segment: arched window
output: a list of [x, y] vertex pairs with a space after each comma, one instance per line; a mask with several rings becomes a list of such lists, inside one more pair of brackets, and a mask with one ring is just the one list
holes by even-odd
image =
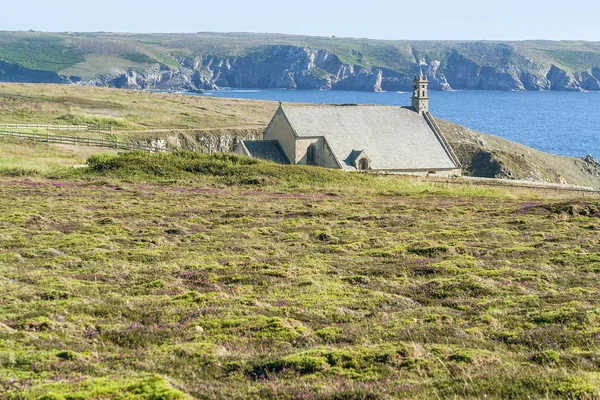
[[313, 144], [312, 144], [308, 147], [307, 152], [307, 164], [310, 165], [316, 165], [316, 146]]
[[367, 158], [362, 158], [359, 162], [359, 170], [361, 170], [365, 171], [369, 169], [369, 162]]

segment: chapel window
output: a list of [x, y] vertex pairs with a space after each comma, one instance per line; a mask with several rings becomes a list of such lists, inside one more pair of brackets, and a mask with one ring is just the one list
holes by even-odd
[[359, 170], [361, 170], [365, 171], [369, 169], [369, 163], [367, 159], [366, 158], [362, 158], [359, 162]]

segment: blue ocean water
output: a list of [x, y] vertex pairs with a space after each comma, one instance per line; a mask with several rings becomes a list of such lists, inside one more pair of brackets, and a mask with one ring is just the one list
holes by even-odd
[[[600, 92], [517, 92], [461, 91], [450, 92], [430, 91], [430, 111], [434, 116], [452, 121], [475, 130], [499, 136], [544, 151], [562, 155], [580, 157], [591, 154], [595, 157], [600, 157]], [[363, 104], [410, 105], [410, 93], [385, 92], [381, 93], [346, 91], [276, 90], [223, 89], [216, 91], [209, 91], [199, 96], [208, 96], [322, 104], [342, 104], [346, 103]]]

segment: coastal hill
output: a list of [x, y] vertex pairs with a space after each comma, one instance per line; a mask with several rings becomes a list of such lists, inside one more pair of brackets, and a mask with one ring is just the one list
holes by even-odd
[[411, 91], [411, 78], [420, 68], [429, 77], [433, 90], [600, 90], [600, 42], [578, 42], [526, 41], [521, 42], [459, 41], [390, 41], [328, 37], [315, 37], [272, 34], [228, 33], [160, 34], [73, 33], [0, 32], [0, 82], [66, 83], [136, 89], [195, 90], [223, 87], [318, 89], [376, 91]]
[[[221, 152], [231, 151], [236, 140], [258, 139], [279, 105], [275, 102], [204, 97], [80, 86], [3, 83], [0, 87], [0, 123], [45, 124], [75, 124], [97, 126], [96, 130], [60, 133], [97, 138], [108, 138], [125, 142], [190, 150]], [[460, 159], [466, 175], [478, 177], [515, 179], [600, 187], [600, 166], [591, 156], [585, 159], [560, 156], [542, 152], [498, 137], [477, 132], [445, 120], [438, 120], [438, 124]], [[19, 159], [25, 154], [31, 154], [31, 149], [20, 148], [11, 155], [3, 154], [6, 158]], [[90, 152], [84, 151], [84, 156], [74, 159], [70, 156], [66, 158], [68, 164], [84, 163]], [[55, 150], [45, 151], [52, 154]]]

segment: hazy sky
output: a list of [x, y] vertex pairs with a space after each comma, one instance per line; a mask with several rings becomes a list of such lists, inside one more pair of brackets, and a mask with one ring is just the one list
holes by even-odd
[[110, 0], [87, 1], [83, 0], [22, 0], [18, 1], [3, 1], [1, 30], [24, 30], [86, 32], [92, 31], [123, 32], [196, 32], [205, 31], [228, 32], [262, 32], [389, 39], [463, 39], [514, 40], [535, 39], [600, 41], [600, 1], [582, 0], [572, 3], [548, 1], [507, 0], [490, 3], [484, 0], [432, 0], [419, 2], [397, 1], [346, 1], [301, 0], [297, 1], [245, 0], [174, 0], [170, 1]]

